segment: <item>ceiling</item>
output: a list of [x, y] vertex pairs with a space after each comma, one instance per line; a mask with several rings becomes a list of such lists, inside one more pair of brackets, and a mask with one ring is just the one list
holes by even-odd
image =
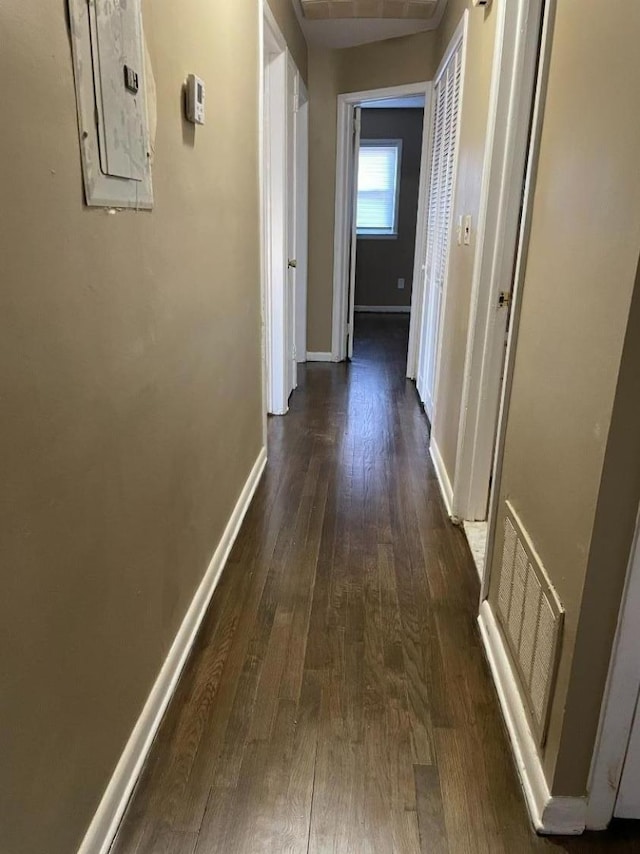
[[293, 0], [294, 7], [307, 41], [311, 44], [334, 48], [342, 48], [389, 39], [435, 28], [439, 25], [447, 0]]

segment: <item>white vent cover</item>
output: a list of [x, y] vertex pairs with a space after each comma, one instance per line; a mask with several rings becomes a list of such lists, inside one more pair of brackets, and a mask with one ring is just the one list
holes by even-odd
[[549, 703], [556, 675], [563, 623], [564, 611], [532, 544], [511, 504], [507, 501], [504, 528], [504, 542], [498, 592], [498, 616], [521, 682], [534, 730], [540, 744], [544, 744], [548, 720]]
[[301, 4], [305, 17], [311, 19], [380, 18], [432, 20], [440, 8], [437, 0], [301, 0]]

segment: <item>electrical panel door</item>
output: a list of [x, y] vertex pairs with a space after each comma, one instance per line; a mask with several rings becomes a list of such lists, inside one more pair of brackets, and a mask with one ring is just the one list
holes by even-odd
[[111, 176], [141, 181], [145, 176], [147, 154], [144, 103], [141, 91], [143, 76], [142, 42], [138, 4], [132, 0], [92, 0], [89, 5], [94, 79], [96, 102], [100, 164], [103, 173]]

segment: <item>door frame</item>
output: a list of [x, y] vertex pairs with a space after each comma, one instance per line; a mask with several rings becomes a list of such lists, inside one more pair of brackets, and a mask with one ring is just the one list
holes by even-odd
[[640, 615], [640, 509], [632, 545], [616, 634], [602, 707], [600, 722], [590, 772], [586, 825], [587, 830], [601, 830], [606, 828], [613, 817], [640, 692], [640, 656], [638, 650]]
[[481, 603], [488, 597], [492, 560], [496, 537], [500, 492], [509, 407], [517, 349], [517, 341], [532, 219], [539, 153], [547, 88], [557, 0], [517, 0], [519, 6], [531, 7], [538, 10], [542, 22], [541, 27], [533, 14], [529, 17], [526, 29], [541, 28], [538, 45], [538, 62], [532, 99], [533, 104], [522, 205], [511, 295], [511, 312], [508, 326], [506, 352], [504, 363], [504, 377], [502, 381], [496, 435], [496, 446], [492, 469], [492, 485], [490, 489], [486, 548], [480, 598]]
[[296, 271], [295, 306], [295, 348], [297, 363], [306, 362], [307, 342], [307, 302], [308, 280], [308, 247], [309, 163], [309, 96], [307, 88], [299, 72], [297, 76], [295, 126], [296, 167], [295, 171], [296, 225], [295, 256], [297, 264]]
[[[353, 109], [353, 122], [352, 151], [354, 173], [351, 185], [351, 195], [349, 207], [349, 220], [350, 224], [349, 247], [348, 296], [347, 333], [347, 358], [351, 360], [353, 356], [355, 324], [355, 298], [357, 267], [357, 214], [358, 184], [356, 174], [356, 162], [359, 162], [359, 154], [362, 137], [362, 109], [360, 105], [355, 105]], [[396, 195], [396, 204], [400, 196]]]
[[[337, 362], [347, 359], [347, 329], [349, 314], [349, 268], [351, 236], [351, 196], [355, 171], [352, 137], [355, 107], [362, 106], [364, 102], [417, 95], [425, 95], [423, 131], [423, 144], [420, 169], [419, 210], [424, 210], [426, 187], [424, 176], [428, 169], [428, 150], [424, 144], [424, 135], [430, 133], [432, 82], [427, 81], [416, 83], [357, 92], [340, 94], [337, 99], [337, 147], [334, 238], [332, 329], [332, 343], [331, 360]], [[416, 338], [416, 331], [412, 331], [417, 319], [418, 311], [414, 310], [414, 305], [421, 305], [424, 278], [414, 260], [410, 330], [410, 342]], [[416, 230], [416, 244], [418, 241], [418, 219]]]
[[[477, 224], [470, 310], [452, 501], [453, 518], [484, 522], [487, 518], [505, 362], [505, 347], [509, 326], [509, 310], [515, 262], [518, 249], [521, 215], [538, 66], [538, 56], [542, 28], [543, 0], [511, 0], [494, 4], [497, 21], [479, 215]], [[504, 303], [499, 302], [501, 292], [510, 295]]]
[[295, 313], [289, 311], [290, 301], [295, 297], [290, 293], [288, 267], [288, 216], [289, 200], [288, 167], [289, 145], [288, 135], [290, 115], [295, 106], [289, 90], [289, 69], [294, 68], [298, 79], [300, 75], [287, 47], [286, 41], [266, 1], [262, 0], [262, 17], [263, 31], [260, 75], [262, 83], [261, 135], [261, 225], [262, 247], [265, 410], [268, 414], [281, 415], [287, 413], [291, 379], [290, 350], [295, 341], [295, 326], [289, 330], [288, 317], [295, 317]]

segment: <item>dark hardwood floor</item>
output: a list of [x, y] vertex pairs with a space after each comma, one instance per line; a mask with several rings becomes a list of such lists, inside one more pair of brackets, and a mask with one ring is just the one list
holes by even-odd
[[475, 625], [480, 585], [463, 535], [447, 521], [428, 454], [428, 426], [413, 384], [404, 380], [408, 319], [400, 316], [358, 316], [355, 358], [350, 365], [311, 364], [302, 369], [287, 417], [270, 419], [268, 465], [114, 845], [113, 854], [252, 854], [256, 852], [318, 852], [398, 854], [485, 852], [640, 852], [640, 834], [632, 823], [618, 824], [608, 833], [569, 840], [536, 838], [530, 827]]

